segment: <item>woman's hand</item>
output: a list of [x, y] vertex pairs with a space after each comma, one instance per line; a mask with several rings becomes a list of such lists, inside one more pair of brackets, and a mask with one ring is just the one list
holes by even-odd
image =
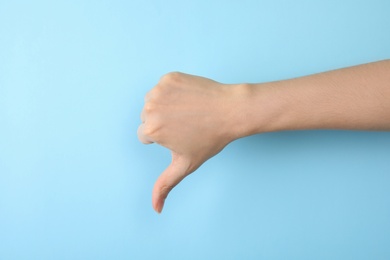
[[161, 212], [167, 195], [181, 180], [194, 171], [204, 162], [219, 152], [230, 142], [237, 138], [237, 126], [233, 124], [240, 115], [237, 109], [242, 96], [238, 92], [239, 85], [226, 85], [201, 77], [181, 73], [173, 72], [162, 77], [160, 81], [145, 97], [145, 105], [141, 114], [142, 123], [138, 130], [138, 136], [141, 142], [146, 144], [157, 143], [171, 150], [172, 154], [172, 162], [156, 181], [153, 191], [152, 198], [153, 207], [157, 212]]

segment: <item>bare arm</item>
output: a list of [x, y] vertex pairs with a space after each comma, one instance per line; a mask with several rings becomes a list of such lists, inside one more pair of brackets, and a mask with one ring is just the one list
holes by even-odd
[[250, 98], [254, 101], [249, 102], [255, 106], [248, 116], [256, 120], [246, 127], [249, 134], [270, 131], [297, 129], [340, 129], [373, 130], [390, 130], [390, 60], [383, 61], [336, 70], [289, 80], [248, 86], [252, 94]]
[[156, 86], [146, 95], [144, 108], [141, 115], [142, 123], [138, 130], [139, 139], [144, 143], [157, 143], [166, 147], [172, 151], [172, 163], [159, 177], [153, 189], [152, 201], [155, 211], [161, 212], [165, 199], [172, 188], [186, 176], [194, 171], [204, 162], [219, 152], [229, 143], [239, 138], [259, 133], [274, 131], [306, 129], [390, 130], [390, 60], [377, 62], [283, 81], [255, 84], [236, 84], [232, 85], [222, 84], [205, 78], [179, 73], [170, 73], [164, 76]]

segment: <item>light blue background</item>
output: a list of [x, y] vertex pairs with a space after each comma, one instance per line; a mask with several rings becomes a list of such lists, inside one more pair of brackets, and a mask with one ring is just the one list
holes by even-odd
[[270, 133], [238, 140], [181, 183], [171, 194], [162, 215], [154, 214], [151, 205], [151, 190], [156, 178], [169, 163], [170, 153], [158, 145], [146, 146], [139, 143], [136, 134], [144, 95], [164, 73], [176, 70], [208, 77], [227, 83], [268, 81], [289, 78], [390, 57], [390, 0], [273, 1], [162, 1], [114, 1], [34, 1], [0, 0], [0, 259], [184, 259], [390, 259], [390, 132], [312, 131]]

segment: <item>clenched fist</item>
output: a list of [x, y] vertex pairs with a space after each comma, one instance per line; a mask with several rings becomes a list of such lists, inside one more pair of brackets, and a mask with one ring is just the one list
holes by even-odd
[[240, 99], [237, 89], [238, 85], [226, 85], [205, 78], [176, 72], [172, 72], [163, 76], [156, 86], [146, 95], [144, 108], [141, 114], [142, 123], [138, 129], [138, 136], [140, 141], [146, 144], [157, 143], [171, 150], [172, 156], [172, 162], [156, 181], [152, 195], [153, 208], [160, 213], [168, 194], [181, 180], [194, 171], [204, 162], [219, 152], [230, 142], [238, 137], [237, 127], [231, 123], [236, 122], [239, 116], [237, 107]]

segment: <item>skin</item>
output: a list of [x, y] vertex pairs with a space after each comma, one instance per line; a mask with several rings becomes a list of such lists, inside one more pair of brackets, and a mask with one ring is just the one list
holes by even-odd
[[160, 214], [168, 193], [184, 178], [193, 172], [207, 160], [218, 153], [231, 142], [239, 138], [260, 133], [275, 131], [313, 129], [383, 130], [390, 130], [390, 60], [381, 61], [287, 80], [255, 84], [224, 84], [202, 77], [176, 72], [165, 74], [158, 83], [145, 97], [145, 105], [141, 114], [142, 123], [138, 130], [138, 136], [141, 142], [146, 144], [157, 143], [171, 150], [172, 162], [159, 177], [154, 186], [152, 196], [152, 206]]

